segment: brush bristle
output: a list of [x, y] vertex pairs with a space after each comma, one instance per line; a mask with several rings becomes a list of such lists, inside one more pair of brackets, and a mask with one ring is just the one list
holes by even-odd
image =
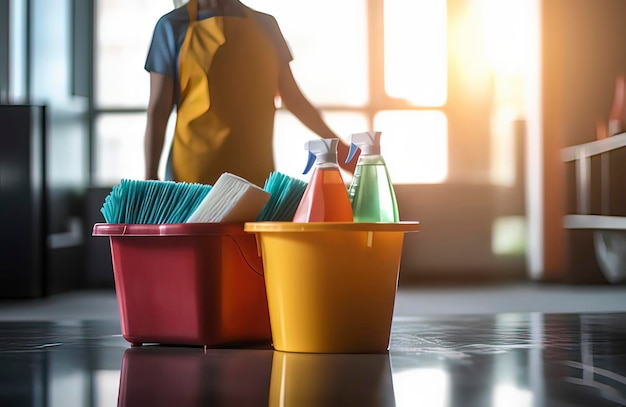
[[269, 200], [257, 218], [257, 221], [291, 221], [295, 213], [306, 188], [308, 183], [279, 172], [272, 172], [265, 183], [264, 189], [271, 194]]
[[122, 179], [119, 184], [113, 187], [110, 193], [106, 198], [101, 210], [106, 222], [112, 224], [169, 224], [184, 223], [208, 193], [213, 186], [201, 184], [167, 181]]

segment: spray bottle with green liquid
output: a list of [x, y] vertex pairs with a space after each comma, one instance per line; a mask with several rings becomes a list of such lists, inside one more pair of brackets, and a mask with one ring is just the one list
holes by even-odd
[[381, 154], [380, 147], [381, 132], [371, 131], [367, 132], [351, 134], [350, 149], [346, 162], [350, 162], [359, 148], [361, 151], [352, 181], [348, 189], [348, 193], [351, 203], [355, 222], [385, 222], [394, 223], [399, 221], [399, 213], [394, 189], [384, 160]]
[[305, 143], [305, 149], [309, 151], [309, 156], [304, 175], [315, 165], [311, 179], [307, 186], [294, 216], [293, 222], [353, 222], [353, 216], [352, 209], [345, 184], [341, 175], [337, 161], [337, 148], [339, 139], [315, 139]]

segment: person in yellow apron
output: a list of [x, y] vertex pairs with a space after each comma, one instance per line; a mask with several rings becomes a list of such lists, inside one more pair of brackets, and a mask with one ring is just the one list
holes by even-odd
[[[300, 91], [289, 66], [292, 56], [276, 22], [273, 17], [247, 7], [237, 0], [191, 0], [186, 4], [165, 15], [157, 22], [145, 67], [150, 73], [150, 91], [145, 138], [145, 179], [158, 179], [158, 165], [164, 145], [167, 124], [174, 105], [177, 110], [175, 130], [166, 170], [166, 180], [213, 184], [223, 172], [233, 173], [262, 187], [270, 173], [274, 170], [273, 147], [273, 134], [275, 111], [275, 97], [280, 95], [283, 105], [306, 126], [323, 138], [338, 138], [322, 119], [318, 111]], [[347, 145], [340, 143], [339, 156], [343, 164], [347, 155]], [[355, 160], [350, 164], [344, 164], [344, 168], [353, 173]]]

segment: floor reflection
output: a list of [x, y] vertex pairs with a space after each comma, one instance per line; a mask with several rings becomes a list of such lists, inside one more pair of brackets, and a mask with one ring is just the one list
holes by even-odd
[[287, 353], [269, 350], [209, 350], [205, 353], [192, 348], [144, 347], [127, 349], [124, 353], [120, 377], [118, 406], [268, 406], [337, 406], [356, 405], [365, 407], [372, 406], [395, 406], [389, 354], [364, 354], [360, 355]]
[[122, 407], [145, 406], [266, 406], [270, 391], [270, 378], [272, 366], [272, 350], [237, 350], [233, 349], [209, 350], [205, 353], [197, 348], [186, 348], [148, 346], [127, 349], [124, 354], [121, 370], [118, 405]]
[[273, 357], [270, 391], [269, 406], [337, 406], [341, 405], [370, 406], [395, 406], [394, 392], [389, 354], [322, 354], [290, 353], [275, 351]]
[[[602, 315], [582, 315], [579, 320], [580, 326], [580, 360], [567, 360], [562, 363], [568, 368], [569, 375], [563, 380], [580, 388], [585, 389], [601, 394], [604, 399], [609, 400], [619, 405], [626, 406], [626, 374], [621, 363], [617, 363], [610, 355], [614, 353], [614, 347], [622, 351], [621, 358], [623, 362], [626, 350], [620, 342], [615, 340], [614, 333], [615, 329], [611, 327], [612, 319]], [[626, 339], [626, 335], [621, 338]]]
[[273, 351], [269, 345], [215, 349], [150, 345], [133, 348], [119, 335], [119, 322], [0, 323], [0, 406], [58, 407], [163, 406], [413, 406], [456, 407], [615, 406], [626, 405], [626, 314], [502, 314], [498, 315], [421, 317], [394, 321], [390, 351], [383, 354], [310, 354]]
[[450, 406], [450, 397], [449, 393], [450, 385], [450, 378], [448, 372], [441, 368], [435, 367], [422, 367], [398, 371], [393, 374], [394, 392], [395, 401], [397, 407], [423, 406], [440, 407]]

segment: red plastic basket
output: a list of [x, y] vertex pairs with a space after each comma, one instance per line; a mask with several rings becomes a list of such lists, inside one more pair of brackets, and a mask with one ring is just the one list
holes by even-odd
[[207, 223], [140, 225], [99, 223], [94, 225], [92, 236], [106, 236], [110, 238], [116, 293], [120, 310], [122, 335], [131, 344], [155, 343], [179, 345], [201, 345], [209, 347], [238, 343], [271, 340], [271, 333], [263, 273], [262, 259], [257, 251], [255, 236], [243, 231], [243, 223]]

